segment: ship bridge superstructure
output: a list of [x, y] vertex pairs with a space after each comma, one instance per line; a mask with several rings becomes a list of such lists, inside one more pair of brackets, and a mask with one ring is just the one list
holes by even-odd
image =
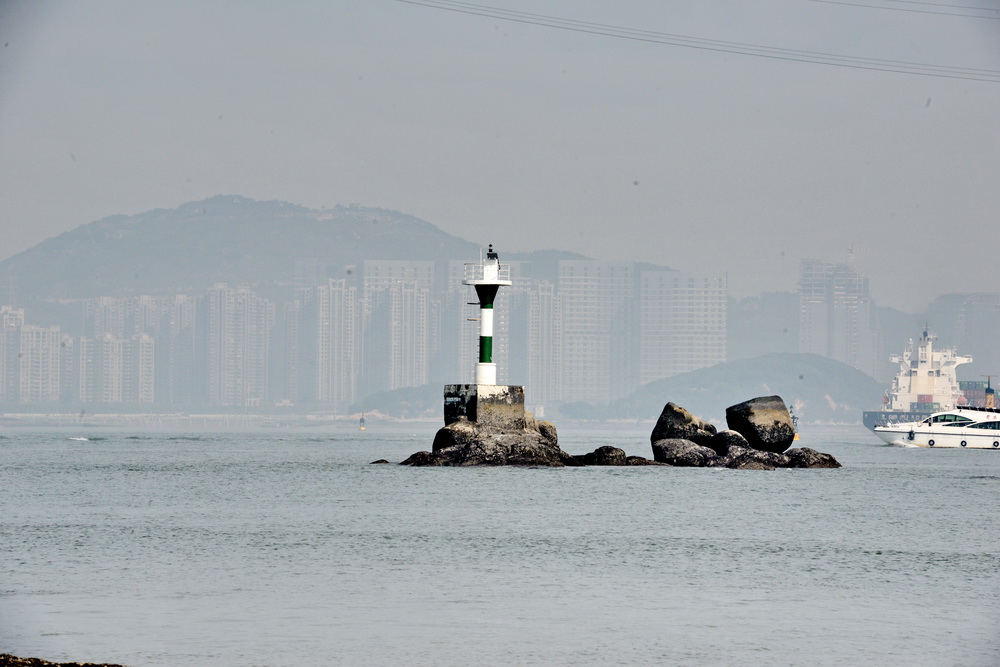
[[902, 411], [925, 410], [948, 410], [962, 405], [965, 401], [957, 379], [957, 366], [974, 361], [971, 356], [958, 355], [953, 348], [934, 349], [937, 337], [925, 330], [917, 344], [911, 339], [902, 355], [892, 355], [889, 360], [899, 364], [898, 371], [886, 400], [887, 409]]

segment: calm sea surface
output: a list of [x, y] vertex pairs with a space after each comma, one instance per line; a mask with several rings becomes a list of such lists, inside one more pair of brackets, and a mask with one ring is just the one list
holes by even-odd
[[[692, 665], [1000, 665], [1000, 452], [887, 448], [863, 428], [805, 428], [802, 445], [834, 454], [845, 465], [841, 470], [741, 471], [669, 468], [459, 469], [367, 465], [376, 458], [398, 461], [430, 446], [435, 424], [383, 428], [375, 423], [367, 430], [184, 434], [105, 431], [9, 430], [0, 440], [0, 651], [55, 660], [110, 661], [134, 665], [548, 665], [679, 664]], [[561, 447], [582, 454], [606, 443], [649, 457], [648, 426], [620, 431], [561, 431]]]

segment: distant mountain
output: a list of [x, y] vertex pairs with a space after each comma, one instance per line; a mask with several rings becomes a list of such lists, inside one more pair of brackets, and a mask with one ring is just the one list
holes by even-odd
[[757, 396], [780, 395], [804, 422], [851, 423], [860, 422], [862, 411], [878, 409], [885, 388], [870, 376], [847, 365], [815, 354], [773, 353], [749, 359], [741, 359], [678, 375], [640, 387], [627, 399], [616, 406], [624, 416], [639, 418], [656, 418], [667, 402], [673, 402], [706, 419], [724, 422], [726, 407]]
[[[549, 417], [558, 421], [565, 418], [598, 421], [609, 419], [655, 420], [667, 402], [673, 402], [725, 429], [725, 408], [756, 396], [780, 395], [803, 423], [861, 424], [862, 411], [878, 409], [884, 387], [867, 375], [847, 365], [814, 354], [775, 353], [724, 363], [675, 376], [640, 387], [627, 398], [607, 405], [593, 405], [585, 403], [570, 403], [546, 411]], [[373, 394], [351, 408], [351, 412], [376, 411], [396, 417], [434, 416], [440, 411], [440, 384]]]
[[295, 274], [297, 261], [313, 259], [330, 276], [342, 276], [346, 269], [364, 259], [446, 260], [478, 257], [479, 245], [447, 234], [426, 221], [394, 211], [353, 206], [316, 211], [281, 201], [257, 201], [239, 196], [217, 196], [206, 200], [185, 204], [176, 209], [160, 209], [133, 216], [114, 216], [84, 225], [43, 242], [0, 263], [0, 287], [20, 303], [34, 299], [75, 299], [109, 295], [129, 295], [200, 291], [218, 282], [256, 286], [288, 282]]

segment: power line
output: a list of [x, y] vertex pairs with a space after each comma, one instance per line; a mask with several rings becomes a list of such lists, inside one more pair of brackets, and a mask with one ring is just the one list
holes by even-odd
[[956, 5], [947, 3], [916, 0], [885, 0], [888, 2], [894, 2], [902, 4], [908, 4], [943, 7], [955, 9], [967, 9], [971, 10], [996, 12], [1000, 10], [993, 8], [974, 6]]
[[[937, 11], [929, 9], [918, 9], [911, 7], [897, 7], [873, 4], [862, 2], [851, 2], [844, 0], [809, 0], [813, 2], [883, 10], [957, 17], [967, 18], [1000, 20], [1000, 9], [995, 9], [982, 7], [951, 5], [942, 3], [926, 2], [920, 2], [916, 0], [886, 0], [890, 2], [896, 2], [902, 4], [946, 8], [952, 10], [966, 10], [964, 11]], [[986, 14], [976, 14], [967, 12], [983, 12]]]
[[1000, 70], [955, 67], [937, 64], [878, 59], [709, 39], [605, 24], [524, 12], [454, 0], [394, 0], [402, 3], [519, 23], [589, 34], [710, 51], [782, 60], [888, 72], [992, 82], [1000, 82]]

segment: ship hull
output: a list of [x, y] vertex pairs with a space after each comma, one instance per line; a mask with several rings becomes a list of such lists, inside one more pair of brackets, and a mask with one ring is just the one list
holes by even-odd
[[898, 411], [876, 410], [874, 411], [864, 411], [862, 416], [864, 426], [870, 430], [874, 430], [876, 426], [884, 425], [892, 423], [906, 423], [920, 421], [928, 417], [933, 413], [930, 411]]

